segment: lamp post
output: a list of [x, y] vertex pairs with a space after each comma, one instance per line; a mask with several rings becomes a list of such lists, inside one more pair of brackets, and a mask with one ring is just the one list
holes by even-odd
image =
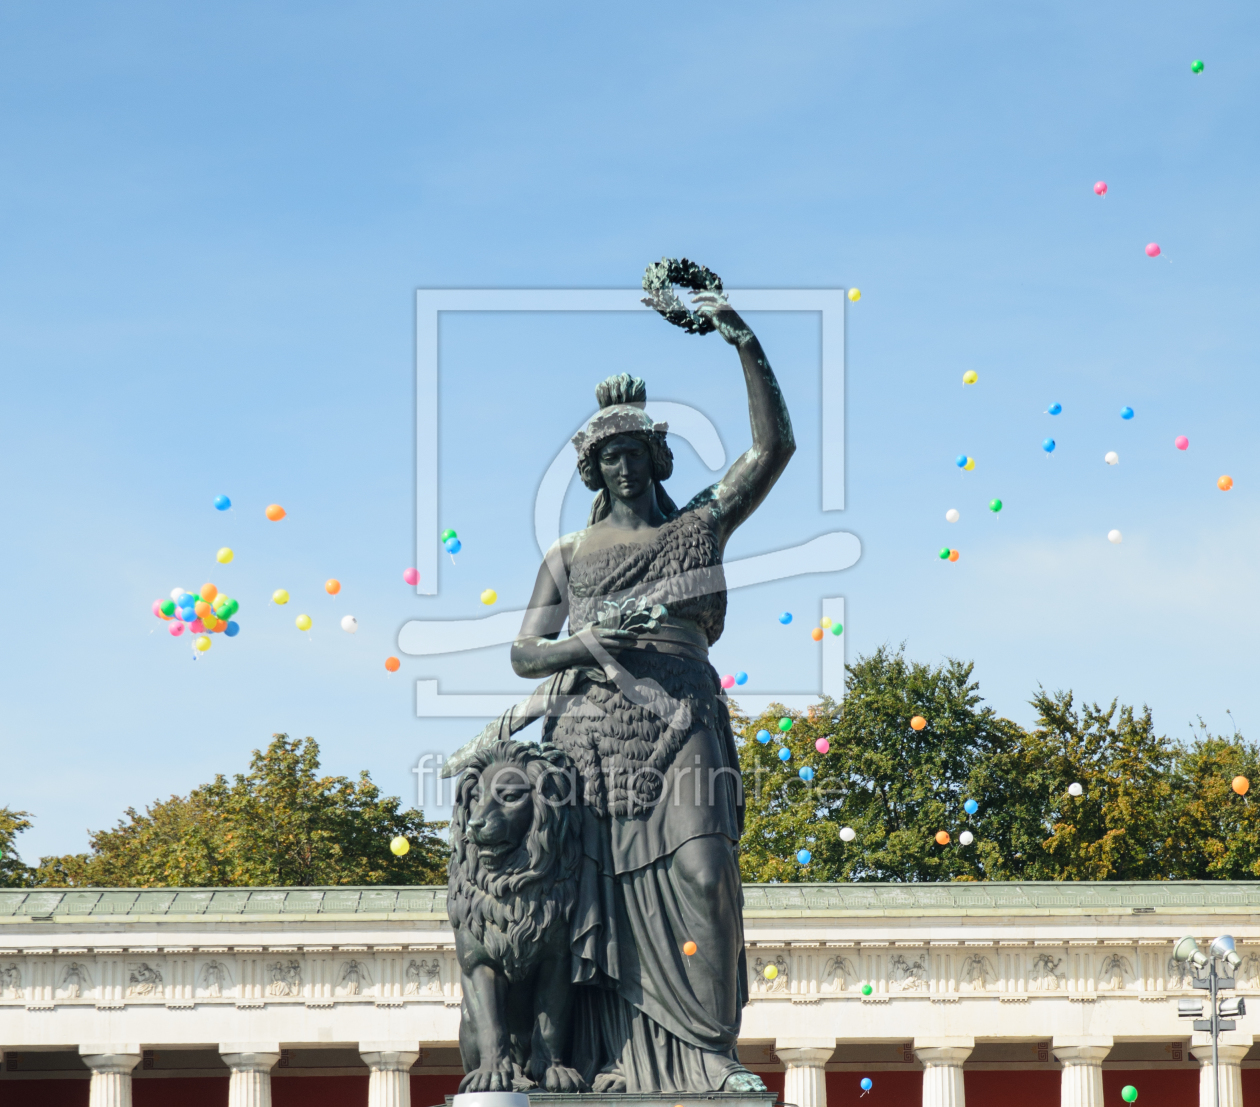
[[[1207, 978], [1203, 979], [1197, 972], [1192, 984], [1193, 988], [1210, 991], [1210, 1018], [1201, 1018], [1204, 1008], [1202, 1000], [1180, 999], [1178, 1003], [1179, 1018], [1194, 1018], [1193, 1029], [1210, 1033], [1212, 1049], [1214, 1107], [1220, 1106], [1218, 1040], [1221, 1030], [1236, 1030], [1236, 1019], [1246, 1014], [1245, 1000], [1239, 997], [1217, 1001], [1220, 988], [1233, 989], [1235, 984], [1233, 970], [1241, 961], [1232, 936], [1222, 935], [1212, 942], [1206, 956], [1199, 948], [1197, 941], [1191, 936], [1184, 937], [1174, 945], [1173, 959], [1181, 963], [1191, 962], [1198, 970], [1206, 965], [1208, 969]], [[1218, 975], [1217, 962], [1225, 962], [1229, 975]]]

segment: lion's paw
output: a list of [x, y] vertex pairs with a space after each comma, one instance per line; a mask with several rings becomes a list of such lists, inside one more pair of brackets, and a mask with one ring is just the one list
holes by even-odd
[[494, 1068], [479, 1068], [466, 1075], [460, 1085], [460, 1093], [471, 1092], [512, 1091], [513, 1073], [509, 1062]]
[[721, 1091], [728, 1092], [759, 1092], [767, 1090], [766, 1086], [758, 1075], [747, 1070], [734, 1072], [727, 1078]]
[[586, 1092], [590, 1090], [586, 1082], [576, 1070], [559, 1064], [553, 1064], [546, 1071], [543, 1082], [548, 1092], [567, 1093]]
[[624, 1076], [614, 1072], [605, 1072], [597, 1075], [594, 1080], [593, 1091], [598, 1094], [619, 1093], [624, 1093], [626, 1089], [626, 1080]]

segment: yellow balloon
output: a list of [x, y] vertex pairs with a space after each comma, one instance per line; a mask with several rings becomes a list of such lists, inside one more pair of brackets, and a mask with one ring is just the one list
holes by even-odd
[[283, 589], [277, 589], [272, 596], [272, 601], [280, 606], [288, 603], [290, 598], [288, 592]]
[[309, 630], [312, 624], [311, 618], [305, 614], [300, 614], [295, 621], [295, 625], [299, 630], [304, 631]]
[[974, 384], [978, 381], [978, 374], [973, 370], [967, 370], [963, 376], [963, 383], [967, 385]]
[[820, 621], [820, 626], [825, 629], [829, 629], [832, 625], [832, 620], [828, 617], [824, 616]]
[[975, 466], [975, 458], [968, 457], [967, 461], [964, 467], [965, 470], [969, 471], [974, 470]]
[[778, 968], [773, 964], [768, 964], [763, 971], [764, 978], [771, 981], [776, 979], [778, 975]]
[[227, 564], [232, 562], [234, 558], [234, 551], [228, 547], [224, 547], [219, 550], [216, 555], [216, 561], [222, 564]]
[[482, 603], [487, 606], [492, 605], [497, 601], [497, 592], [492, 589], [486, 589], [481, 594], [480, 598]]
[[194, 642], [195, 648], [200, 652], [205, 652], [211, 648], [211, 639], [207, 636], [203, 635], [197, 637]]
[[861, 297], [860, 289], [856, 288], [851, 288], [847, 294], [850, 301], [855, 303], [859, 301]]
[[400, 835], [395, 837], [391, 840], [390, 847], [391, 852], [397, 857], [401, 857], [407, 854], [410, 849], [410, 845], [408, 841], [405, 837]]

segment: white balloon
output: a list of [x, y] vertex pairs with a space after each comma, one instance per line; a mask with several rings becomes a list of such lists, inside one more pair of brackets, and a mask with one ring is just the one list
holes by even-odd
[[854, 840], [856, 836], [855, 830], [851, 827], [846, 826], [841, 829], [839, 833], [841, 839], [846, 842], [850, 842]]
[[1083, 786], [1078, 782], [1072, 782], [1068, 787], [1068, 794], [1074, 797], [1080, 797], [1083, 793]]
[[356, 633], [358, 625], [357, 620], [353, 615], [346, 615], [341, 620], [340, 625], [343, 630], [349, 633]]
[[171, 590], [170, 594], [171, 600], [178, 601], [179, 597], [186, 594], [184, 589], [178, 587]]
[[949, 509], [946, 513], [945, 517], [948, 522], [953, 523], [957, 522], [959, 519], [959, 512], [955, 509]]
[[1104, 458], [1105, 462], [1109, 465], [1117, 465], [1119, 460], [1118, 453], [1114, 451], [1109, 451]]
[[965, 846], [970, 845], [975, 840], [972, 832], [965, 830], [959, 834], [959, 844]]
[[1114, 544], [1120, 544], [1123, 539], [1122, 533], [1117, 529], [1113, 529], [1107, 534], [1108, 541]]

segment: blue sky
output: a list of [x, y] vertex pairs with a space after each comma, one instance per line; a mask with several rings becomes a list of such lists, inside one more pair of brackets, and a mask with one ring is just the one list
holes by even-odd
[[[803, 620], [789, 634], [772, 616], [845, 596], [850, 657], [888, 641], [922, 660], [969, 657], [994, 708], [1026, 724], [1036, 684], [1152, 706], [1158, 727], [1180, 737], [1198, 714], [1214, 729], [1257, 731], [1249, 690], [1257, 660], [1256, 485], [1258, 11], [1245, 3], [614, 5], [220, 4], [197, 10], [123, 1], [0, 11], [0, 363], [4, 369], [4, 634], [0, 641], [0, 802], [35, 813], [24, 856], [76, 850], [124, 810], [242, 768], [274, 730], [317, 737], [330, 771], [359, 771], [413, 801], [416, 756], [460, 745], [477, 721], [415, 719], [414, 679], [438, 675], [451, 690], [511, 690], [505, 649], [382, 669], [406, 619], [478, 616], [483, 587], [519, 607], [537, 570], [531, 511], [538, 480], [610, 371], [645, 375], [652, 397], [695, 404], [713, 418], [732, 457], [749, 441], [735, 357], [714, 338], [696, 339], [644, 317], [470, 317], [443, 328], [442, 515], [466, 543], [435, 599], [412, 596], [400, 573], [414, 561], [414, 290], [418, 287], [629, 287], [661, 255], [696, 257], [736, 287], [861, 287], [847, 315], [847, 510], [825, 516], [818, 510], [817, 327], [802, 317], [755, 317], [798, 420], [802, 449], [769, 501], [732, 543], [732, 556], [776, 549], [840, 527], [861, 537], [864, 557], [852, 570], [738, 592], [714, 664], [747, 670], [761, 692], [806, 690], [817, 660]], [[209, 579], [240, 599], [242, 634], [198, 660], [154, 626], [152, 599]], [[680, 503], [710, 477], [685, 446], [671, 488]], [[573, 488], [565, 519], [578, 526], [588, 501]], [[265, 603], [277, 586], [294, 595], [287, 609]], [[280, 525], [262, 518], [270, 501], [291, 513]], [[347, 611], [361, 622], [353, 638], [335, 627]], [[222, 544], [238, 552], [226, 569], [212, 559]], [[210, 504], [222, 492], [238, 506], [221, 516]], [[942, 544], [962, 551], [957, 565], [936, 559]]]

